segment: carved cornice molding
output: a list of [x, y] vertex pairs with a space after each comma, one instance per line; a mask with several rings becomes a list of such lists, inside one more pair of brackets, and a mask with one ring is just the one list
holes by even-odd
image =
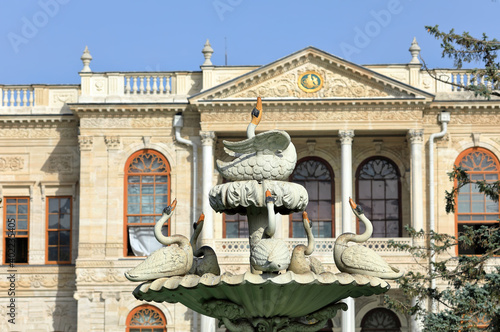
[[[55, 273], [51, 274], [39, 273], [19, 273], [19, 269], [17, 269], [16, 276], [16, 288], [21, 290], [34, 289], [41, 289], [45, 288], [50, 289], [64, 289], [62, 288], [71, 289], [75, 288], [75, 274], [61, 274]], [[8, 289], [10, 284], [6, 277], [2, 277], [0, 283], [0, 288], [4, 289]]]
[[80, 118], [95, 117], [123, 117], [144, 116], [148, 114], [156, 116], [166, 116], [167, 114], [184, 111], [191, 106], [187, 103], [146, 103], [136, 104], [130, 103], [117, 105], [95, 104], [85, 104], [80, 103], [76, 104], [69, 104], [70, 108], [73, 110], [74, 114]]
[[88, 269], [78, 268], [76, 271], [76, 281], [79, 286], [84, 284], [107, 283], [122, 283], [127, 281], [124, 275], [127, 269], [116, 268], [98, 269], [96, 268], [92, 269]]

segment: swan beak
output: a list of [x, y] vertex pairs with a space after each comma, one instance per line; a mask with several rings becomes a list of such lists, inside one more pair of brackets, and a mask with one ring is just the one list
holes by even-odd
[[349, 203], [352, 209], [355, 210], [357, 207], [356, 203], [351, 199], [353, 198], [349, 198]]
[[177, 201], [175, 198], [174, 200], [170, 205], [165, 208], [164, 207], [163, 213], [165, 214], [169, 214], [174, 211], [177, 203]]
[[205, 217], [203, 213], [202, 213], [199, 218], [197, 222], [193, 223], [193, 229], [195, 229], [196, 230], [199, 225], [199, 224], [203, 222]]
[[274, 204], [275, 200], [273, 196], [272, 198], [271, 192], [268, 190], [266, 190], [266, 200], [265, 198], [266, 203], [273, 202]]
[[258, 97], [256, 107], [253, 109], [251, 114], [252, 118], [251, 123], [255, 125], [257, 125], [259, 124], [262, 117], [262, 102], [260, 97]]
[[312, 223], [311, 222], [308, 217], [308, 215], [306, 211], [304, 211], [302, 215], [304, 221], [305, 219], [308, 223], [310, 227]]

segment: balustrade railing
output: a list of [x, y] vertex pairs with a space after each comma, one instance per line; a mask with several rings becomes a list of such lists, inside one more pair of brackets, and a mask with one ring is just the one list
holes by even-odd
[[157, 73], [127, 73], [124, 75], [125, 83], [125, 95], [167, 95], [172, 94], [172, 73]]
[[[250, 249], [249, 243], [248, 239], [239, 239], [219, 239], [215, 240], [215, 250], [217, 253], [234, 254], [248, 254]], [[380, 253], [389, 253], [394, 254], [399, 252], [395, 249], [389, 248], [388, 243], [389, 239], [383, 238], [371, 238], [367, 242], [360, 244]], [[332, 255], [334, 247], [335, 239], [315, 239], [315, 248], [314, 253], [320, 255]], [[289, 239], [285, 240], [291, 252], [296, 245], [303, 244], [307, 244], [307, 239]], [[398, 238], [393, 240], [397, 243], [404, 244], [411, 244], [411, 238]]]
[[476, 85], [478, 86], [483, 85], [491, 89], [498, 89], [500, 84], [499, 82], [487, 81], [484, 77], [476, 76], [472, 74], [466, 70], [451, 70], [445, 69], [441, 70], [437, 69], [433, 71], [435, 76], [439, 79], [445, 82], [442, 83], [451, 83], [445, 87], [446, 91], [450, 91], [456, 92], [465, 90], [462, 86]]
[[34, 90], [31, 86], [0, 86], [0, 107], [17, 107], [34, 106], [35, 95]]

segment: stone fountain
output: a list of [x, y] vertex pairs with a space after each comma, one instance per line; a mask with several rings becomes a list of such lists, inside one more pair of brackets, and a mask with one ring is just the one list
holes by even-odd
[[[216, 318], [230, 331], [318, 331], [340, 310], [347, 310], [347, 305], [340, 301], [348, 297], [353, 298], [383, 293], [389, 290], [389, 284], [380, 278], [394, 279], [401, 276], [402, 272], [388, 265], [375, 253], [362, 246], [347, 246], [347, 241], [363, 242], [371, 235], [371, 224], [360, 207], [351, 201], [352, 210], [368, 227], [364, 235], [346, 234], [339, 236], [336, 250], [335, 261], [341, 273], [325, 272], [320, 263], [309, 256], [313, 252], [314, 245], [307, 213], [303, 214], [305, 228], [308, 233], [308, 246], [302, 246], [302, 252], [294, 250], [291, 255], [285, 242], [275, 236], [276, 212], [284, 215], [304, 211], [308, 203], [307, 191], [301, 186], [287, 181], [295, 166], [296, 152], [289, 135], [283, 130], [273, 130], [255, 135], [255, 129], [262, 117], [262, 104], [260, 98], [251, 114], [252, 119], [247, 131], [247, 139], [237, 142], [224, 142], [226, 152], [235, 159], [230, 162], [217, 161], [217, 168], [224, 178], [231, 181], [214, 187], [210, 192], [210, 205], [216, 212], [246, 215], [250, 234], [249, 272], [237, 275], [226, 272], [221, 275], [210, 273], [189, 274], [193, 271], [188, 265], [181, 272], [167, 273], [158, 278], [158, 272], [173, 270], [164, 266], [173, 260], [168, 258], [165, 262], [152, 262], [154, 253], [141, 264], [140, 271], [155, 270], [153, 281], [150, 273], [136, 273], [134, 278], [130, 277], [135, 269], [126, 274], [127, 278], [136, 281], [145, 281], [134, 290], [133, 294], [138, 300], [175, 303], [180, 303], [201, 314]], [[159, 230], [174, 209], [169, 206], [157, 225]], [[184, 259], [189, 266], [193, 260], [193, 255]], [[156, 236], [161, 239], [161, 231]], [[218, 264], [213, 259], [210, 264]], [[196, 244], [196, 238], [190, 242]], [[290, 265], [291, 259], [295, 264]]]

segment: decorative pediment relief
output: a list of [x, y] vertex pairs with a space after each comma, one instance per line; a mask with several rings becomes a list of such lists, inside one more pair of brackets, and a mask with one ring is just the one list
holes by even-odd
[[[240, 98], [272, 97], [295, 98], [361, 98], [384, 97], [400, 97], [401, 93], [384, 87], [380, 84], [375, 84], [372, 82], [348, 75], [339, 71], [336, 72], [323, 67], [315, 63], [307, 62], [279, 76], [273, 77], [268, 80], [233, 95], [228, 95], [225, 97]], [[299, 79], [309, 72], [317, 73], [323, 84], [321, 88], [314, 92], [308, 92], [301, 89]]]

